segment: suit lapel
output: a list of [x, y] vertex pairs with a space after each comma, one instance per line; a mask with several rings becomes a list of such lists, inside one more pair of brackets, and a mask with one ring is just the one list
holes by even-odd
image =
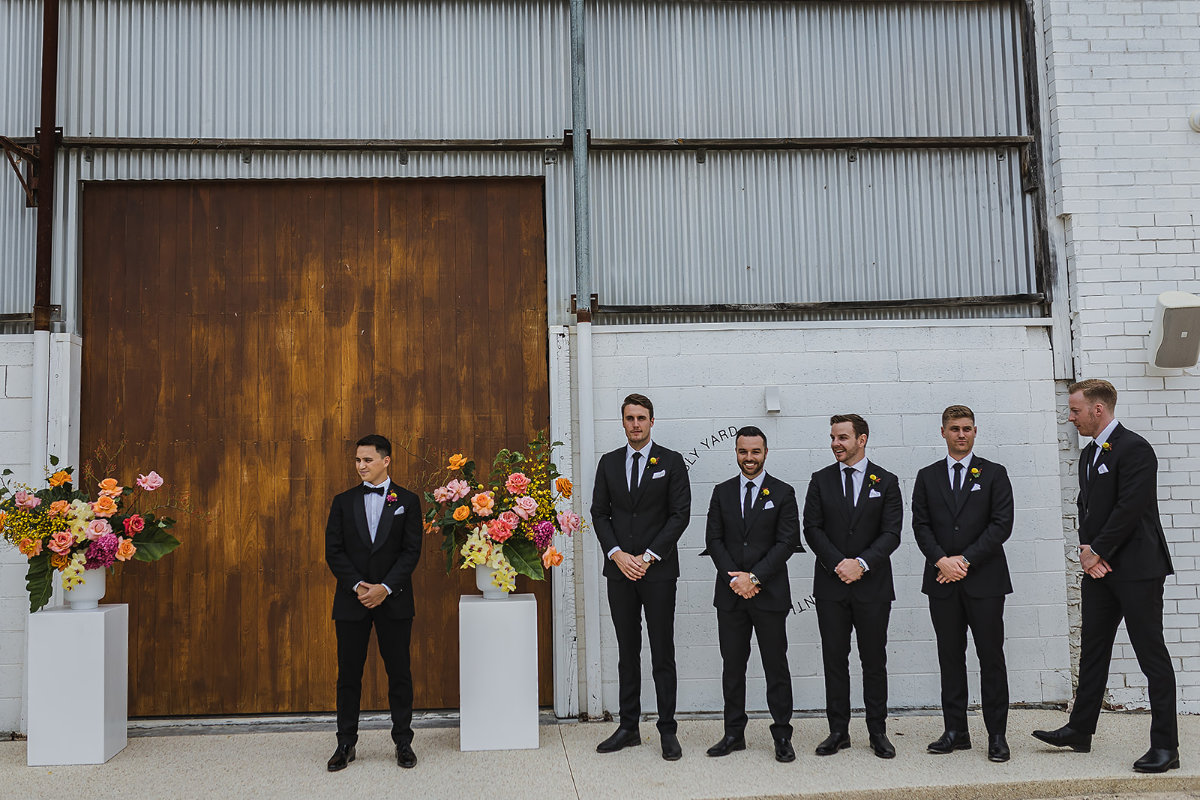
[[1088, 496], [1088, 492], [1090, 480], [1088, 476], [1096, 447], [1094, 441], [1086, 446], [1081, 455], [1078, 478], [1079, 482], [1081, 503], [1084, 509], [1087, 509]]
[[941, 472], [936, 472], [936, 482], [940, 490], [940, 493], [947, 506], [952, 513], [957, 514], [957, 506], [956, 499], [949, 481], [949, 474], [945, 469], [946, 461], [942, 460], [937, 465], [941, 468]]
[[395, 512], [398, 504], [387, 502], [386, 496], [392, 494], [395, 483], [389, 483], [380, 519], [378, 522], [373, 550], [377, 550], [381, 548], [390, 533]]
[[353, 500], [354, 506], [354, 514], [357, 528], [360, 536], [368, 549], [372, 549], [372, 544], [366, 515], [365, 504], [365, 492], [360, 489], [357, 495]]
[[652, 479], [654, 469], [654, 465], [650, 463], [656, 456], [657, 445], [652, 443], [651, 448], [644, 454], [645, 458], [642, 467], [641, 476], [639, 480], [637, 490], [631, 494], [631, 502], [633, 507], [636, 508], [645, 492], [647, 482]]
[[870, 479], [871, 471], [870, 463], [868, 459], [864, 472], [862, 484], [859, 490], [856, 502], [851, 515], [851, 523], [857, 522], [860, 516], [868, 498], [872, 488]]
[[[744, 537], [748, 537], [749, 532], [754, 522], [765, 504], [765, 499], [763, 494], [763, 490], [767, 489], [767, 485], [768, 477], [764, 476], [762, 487], [758, 492], [753, 502], [750, 510], [743, 520], [743, 533]], [[737, 499], [739, 510], [741, 507], [742, 501], [740, 497]], [[740, 486], [740, 478], [738, 483]]]

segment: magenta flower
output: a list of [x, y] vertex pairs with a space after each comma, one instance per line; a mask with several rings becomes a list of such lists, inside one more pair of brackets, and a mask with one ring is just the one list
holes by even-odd
[[41, 500], [28, 492], [21, 490], [14, 495], [14, 499], [17, 507], [23, 510], [32, 510], [41, 504]]
[[534, 527], [535, 536], [534, 541], [538, 550], [544, 550], [552, 542], [555, 531], [553, 523], [544, 520], [537, 523]]
[[159, 488], [163, 485], [163, 479], [156, 471], [152, 471], [147, 475], [139, 474], [138, 478], [136, 482], [139, 487], [147, 491], [153, 491]]
[[524, 496], [516, 499], [513, 509], [517, 515], [526, 520], [535, 514], [537, 510], [537, 503], [532, 497]]
[[106, 568], [112, 566], [116, 559], [116, 554], [120, 544], [120, 539], [114, 534], [110, 533], [101, 536], [93, 541], [89, 546], [86, 552], [85, 569]]
[[558, 522], [563, 533], [569, 535], [581, 529], [582, 521], [579, 515], [571, 511], [562, 511], [557, 516]]

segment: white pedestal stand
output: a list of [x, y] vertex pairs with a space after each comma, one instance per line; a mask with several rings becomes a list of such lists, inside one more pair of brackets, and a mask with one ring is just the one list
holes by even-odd
[[486, 600], [480, 596], [462, 596], [459, 603], [460, 637], [460, 751], [535, 749], [539, 746], [538, 713], [537, 600], [533, 594], [517, 594], [503, 600]]
[[28, 618], [28, 726], [27, 765], [32, 766], [105, 763], [127, 745], [128, 685], [128, 605], [116, 604], [89, 610], [43, 609]]

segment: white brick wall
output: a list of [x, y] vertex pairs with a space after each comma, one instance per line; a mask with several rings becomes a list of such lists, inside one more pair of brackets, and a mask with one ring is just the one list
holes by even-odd
[[[22, 730], [22, 699], [24, 688], [25, 626], [28, 608], [24, 582], [25, 570], [23, 557], [7, 545], [0, 544], [0, 733]], [[0, 336], [0, 470], [11, 469], [16, 473], [8, 479], [28, 481], [30, 477], [30, 440], [33, 346], [31, 336]]]
[[[941, 409], [954, 402], [966, 403], [976, 411], [980, 427], [979, 452], [1008, 466], [1017, 496], [1018, 522], [1007, 548], [1016, 589], [1005, 608], [1012, 702], [1063, 702], [1070, 692], [1055, 393], [1047, 329], [1020, 325], [860, 325], [693, 326], [594, 329], [596, 445], [598, 455], [623, 443], [619, 403], [629, 391], [645, 392], [656, 402], [655, 440], [696, 456], [690, 474], [693, 491], [693, 519], [683, 538], [676, 629], [680, 711], [715, 711], [721, 709], [720, 662], [712, 602], [714, 571], [710, 560], [697, 555], [703, 547], [704, 520], [713, 485], [737, 473], [731, 439], [705, 446], [716, 431], [746, 424], [760, 425], [771, 439], [767, 470], [794, 484], [802, 498], [811, 472], [833, 462], [828, 447], [828, 416], [841, 410], [866, 415], [872, 427], [868, 455], [901, 477], [906, 509], [903, 543], [893, 558], [897, 589], [889, 640], [890, 703], [897, 708], [938, 706], [939, 685], [926, 599], [919, 591], [923, 560], [912, 538], [908, 514], [915, 473], [946, 452], [938, 433]], [[815, 611], [792, 615], [789, 622], [790, 660], [798, 709], [822, 709], [824, 693]], [[616, 648], [606, 604], [602, 603], [604, 705], [617, 711]], [[812, 554], [799, 554], [788, 563], [795, 602], [811, 595]], [[765, 709], [765, 688], [756, 652], [749, 666], [748, 705]], [[643, 661], [643, 708], [653, 710], [654, 699], [647, 648]], [[782, 414], [764, 412], [764, 386], [780, 386]], [[977, 676], [972, 674], [972, 702], [978, 702]], [[854, 686], [854, 703], [861, 703], [860, 686]]]
[[[1167, 639], [1178, 673], [1181, 709], [1200, 711], [1200, 601], [1197, 597], [1200, 507], [1197, 472], [1200, 467], [1200, 369], [1165, 375], [1146, 368], [1144, 350], [1157, 294], [1170, 289], [1200, 293], [1200, 261], [1196, 241], [1200, 226], [1200, 135], [1189, 128], [1187, 117], [1200, 108], [1200, 4], [1194, 1], [1110, 2], [1042, 0], [1041, 13], [1053, 213], [1062, 230], [1072, 307], [1055, 309], [1072, 315], [1077, 376], [1109, 378], [1119, 389], [1118, 419], [1153, 442], [1160, 460], [1159, 498], [1177, 573], [1167, 584]], [[1131, 707], [1146, 707], [1144, 680], [1122, 632], [1110, 680], [1111, 702]], [[1074, 486], [1065, 470], [1073, 470], [1070, 434], [1064, 437], [1064, 487]], [[1064, 492], [1064, 513], [1072, 512], [1073, 491]], [[1069, 542], [1074, 536], [1072, 519], [1067, 522]]]

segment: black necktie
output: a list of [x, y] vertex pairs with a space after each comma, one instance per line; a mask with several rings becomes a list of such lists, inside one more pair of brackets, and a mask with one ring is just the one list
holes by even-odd
[[955, 496], [957, 497], [961, 494], [962, 490], [963, 464], [959, 463], [953, 464], [954, 478], [952, 486]]
[[371, 494], [384, 495], [385, 487], [373, 487], [365, 485], [363, 487], [364, 493]]
[[753, 499], [754, 484], [751, 481], [746, 484], [743, 506], [743, 519], [747, 518], [752, 507]]
[[854, 477], [853, 479], [854, 469], [851, 467], [844, 468], [845, 480], [845, 493], [847, 502], [851, 510], [854, 506]]
[[641, 457], [640, 453], [635, 451], [632, 457], [632, 465], [629, 484], [631, 493], [637, 492], [640, 474], [639, 465], [639, 461]]

